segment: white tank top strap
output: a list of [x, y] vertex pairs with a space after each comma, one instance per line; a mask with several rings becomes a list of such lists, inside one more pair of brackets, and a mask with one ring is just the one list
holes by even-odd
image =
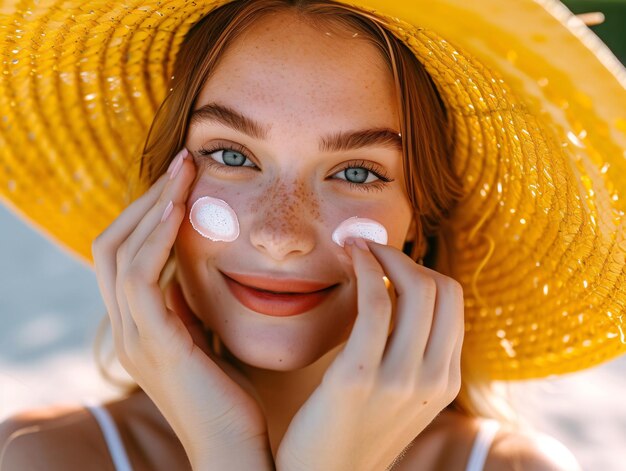
[[132, 468], [119, 433], [113, 420], [106, 408], [94, 402], [89, 402], [84, 405], [92, 414], [98, 422], [106, 442], [114, 464], [116, 471], [132, 471]]
[[492, 442], [500, 427], [500, 423], [496, 420], [492, 419], [482, 419], [480, 423], [480, 427], [476, 435], [469, 459], [466, 467], [466, 471], [482, 471]]

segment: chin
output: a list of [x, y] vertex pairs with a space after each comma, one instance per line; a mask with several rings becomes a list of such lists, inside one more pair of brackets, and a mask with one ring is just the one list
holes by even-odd
[[229, 354], [241, 362], [255, 368], [277, 371], [292, 371], [311, 365], [340, 343], [342, 339], [336, 338], [334, 342], [328, 342], [328, 337], [321, 339], [310, 336], [305, 339], [290, 337], [275, 331], [261, 335], [257, 332], [248, 336], [235, 333], [236, 339], [228, 339], [228, 333], [218, 334], [222, 344]]

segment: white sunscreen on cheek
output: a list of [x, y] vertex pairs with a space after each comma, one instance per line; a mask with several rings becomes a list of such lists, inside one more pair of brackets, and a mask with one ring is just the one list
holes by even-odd
[[388, 238], [387, 232], [384, 226], [376, 221], [366, 218], [360, 218], [355, 216], [344, 220], [334, 231], [332, 235], [332, 240], [343, 248], [345, 239], [349, 237], [356, 237], [371, 240], [377, 243], [386, 245]]
[[224, 200], [206, 196], [197, 199], [192, 206], [189, 217], [191, 223], [193, 227], [200, 235], [213, 241], [221, 241], [230, 242], [236, 240], [239, 234], [239, 225], [237, 216], [231, 207]]

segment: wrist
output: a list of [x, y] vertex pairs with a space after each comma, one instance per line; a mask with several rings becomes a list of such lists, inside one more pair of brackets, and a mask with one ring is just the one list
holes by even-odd
[[234, 469], [242, 469], [254, 471], [276, 471], [274, 460], [269, 444], [256, 444], [251, 447], [249, 442], [243, 443], [235, 443], [225, 444], [202, 452], [188, 453], [189, 458], [193, 471], [222, 471]]
[[190, 462], [194, 471], [223, 471], [237, 469], [256, 471], [275, 471], [273, 459], [270, 453], [243, 453], [234, 448], [229, 452], [200, 457]]

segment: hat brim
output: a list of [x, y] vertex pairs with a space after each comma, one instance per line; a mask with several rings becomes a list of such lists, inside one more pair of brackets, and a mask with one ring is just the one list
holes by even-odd
[[[466, 333], [463, 357], [475, 375], [493, 379], [531, 378], [573, 371], [606, 361], [626, 351], [622, 317], [626, 303], [626, 233], [623, 215], [626, 209], [626, 71], [603, 43], [560, 3], [552, 0], [504, 2], [494, 0], [400, 1], [377, 0], [350, 3], [372, 13], [409, 46], [430, 73], [449, 111], [456, 142], [455, 164], [466, 194], [452, 220], [453, 274], [465, 287]], [[125, 195], [136, 174], [137, 159], [157, 107], [166, 96], [176, 54], [187, 31], [195, 22], [224, 2], [148, 1], [134, 3], [75, 0], [57, 4], [4, 5], [0, 19], [0, 46], [5, 59], [0, 80], [0, 149], [4, 171], [0, 173], [0, 197], [25, 219], [91, 266], [91, 242], [129, 203]]]

